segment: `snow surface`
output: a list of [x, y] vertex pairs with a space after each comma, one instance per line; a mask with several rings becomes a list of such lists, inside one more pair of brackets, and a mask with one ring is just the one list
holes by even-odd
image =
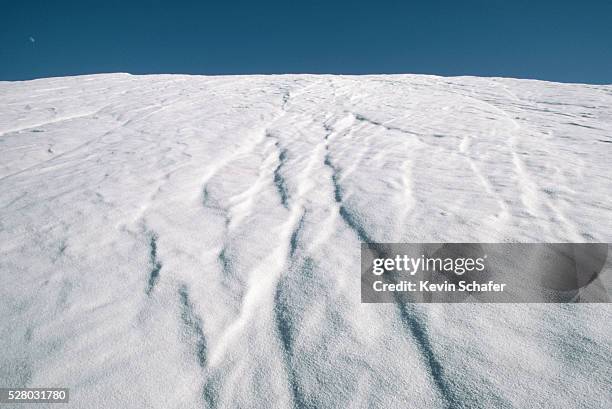
[[611, 305], [477, 305], [361, 305], [359, 241], [404, 242], [612, 242], [612, 87], [491, 78], [449, 78], [415, 75], [345, 76], [202, 76], [110, 74], [0, 83], [0, 386], [70, 387], [70, 408], [306, 407], [311, 408], [612, 407]]

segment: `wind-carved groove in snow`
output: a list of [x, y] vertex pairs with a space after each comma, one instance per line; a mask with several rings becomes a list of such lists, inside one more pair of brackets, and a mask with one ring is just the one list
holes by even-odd
[[208, 378], [202, 390], [202, 397], [206, 403], [208, 408], [213, 409], [218, 407], [219, 391], [221, 387], [222, 378], [218, 376], [213, 376]]
[[202, 190], [202, 204], [205, 208], [217, 211], [224, 218], [225, 230], [223, 234], [224, 238], [223, 245], [217, 257], [222, 273], [222, 283], [237, 299], [241, 299], [243, 295], [242, 285], [244, 284], [242, 279], [237, 273], [233, 266], [232, 258], [227, 254], [230, 250], [229, 243], [229, 229], [231, 221], [229, 211], [218, 204], [205, 186]]
[[284, 112], [285, 111], [287, 110], [287, 106], [291, 98], [291, 96], [290, 91], [285, 91], [282, 97], [282, 101], [281, 108]]
[[187, 337], [187, 342], [195, 347], [195, 353], [197, 360], [197, 362], [202, 369], [206, 368], [207, 360], [207, 341], [203, 329], [203, 323], [201, 318], [195, 311], [187, 288], [185, 285], [181, 285], [178, 290], [180, 301], [180, 315], [182, 323], [185, 328], [185, 333]]
[[[299, 235], [299, 228], [294, 227], [299, 224], [300, 206], [293, 206], [290, 212], [290, 217], [281, 230], [282, 234], [279, 240], [280, 245], [275, 247], [265, 260], [254, 266], [250, 272], [249, 283], [246, 293], [241, 299], [241, 306], [238, 316], [225, 328], [215, 344], [217, 348], [211, 349], [210, 360], [210, 367], [215, 368], [224, 357], [226, 349], [252, 318], [263, 298], [274, 299], [276, 289], [287, 264], [287, 256], [290, 250], [291, 237], [295, 237], [294, 242], [295, 247], [293, 251], [297, 251], [297, 242]], [[219, 383], [219, 378], [209, 376], [204, 387], [203, 398], [211, 407], [215, 407], [216, 397], [220, 388]], [[282, 351], [288, 345], [292, 351], [291, 344], [287, 344], [286, 338], [280, 342]], [[275, 324], [275, 314], [274, 310], [270, 313]], [[302, 404], [295, 407], [308, 407]], [[297, 402], [301, 402], [299, 398], [299, 390]], [[294, 371], [288, 371], [289, 375]]]
[[210, 194], [206, 185], [202, 189], [202, 206], [205, 207], [209, 207], [210, 195]]
[[[300, 384], [298, 373], [295, 369], [293, 360], [294, 356], [294, 336], [296, 332], [294, 320], [294, 315], [290, 310], [290, 305], [289, 294], [284, 288], [283, 279], [280, 279], [276, 286], [276, 290], [274, 294], [274, 320], [279, 337], [286, 371], [294, 408], [313, 408], [316, 406], [305, 397]], [[312, 264], [309, 258], [304, 261], [303, 275], [309, 275], [312, 268]]]
[[290, 237], [289, 258], [292, 259], [295, 253], [298, 248], [300, 236], [302, 230], [304, 225], [304, 221], [306, 216], [306, 210], [305, 210], [301, 217], [296, 228], [295, 228]]
[[158, 260], [157, 255], [157, 241], [158, 237], [156, 233], [152, 233], [150, 237], [149, 248], [150, 246], [149, 262], [150, 260], [151, 269], [149, 273], [149, 277], [147, 285], [145, 292], [148, 297], [151, 293], [159, 280], [159, 275], [162, 267], [162, 263]]
[[360, 114], [354, 114], [355, 119], [362, 122], [366, 122], [376, 126], [378, 126], [390, 131], [395, 131], [406, 134], [414, 136], [420, 136], [418, 133], [406, 130], [405, 129], [390, 125], [370, 119]]
[[94, 116], [108, 106], [97, 110], [82, 114], [76, 114], [72, 115], [60, 116], [50, 119], [46, 121], [29, 124], [22, 127], [18, 127], [7, 129], [0, 131], [0, 136], [32, 130], [35, 132], [42, 132], [35, 129], [48, 125], [71, 121], [75, 120]]
[[223, 275], [222, 280], [223, 285], [234, 295], [236, 299], [241, 300], [244, 295], [244, 286], [245, 284], [242, 277], [240, 277], [239, 272], [235, 268], [231, 256], [227, 256], [230, 249], [227, 243], [224, 243], [223, 247], [219, 253], [218, 259], [221, 269]]
[[404, 301], [396, 297], [395, 303], [398, 307], [401, 323], [414, 340], [419, 351], [435, 385], [442, 398], [446, 403], [446, 407], [450, 409], [460, 407], [461, 400], [457, 397], [445, 376], [443, 367], [434, 352], [422, 318], [417, 315], [418, 313], [414, 305], [409, 309]]
[[[350, 209], [348, 209], [344, 203], [344, 196], [342, 187], [340, 183], [341, 173], [341, 169], [335, 165], [332, 161], [331, 155], [329, 151], [329, 141], [332, 135], [333, 135], [337, 132], [331, 124], [324, 122], [323, 127], [326, 132], [324, 138], [325, 148], [324, 165], [331, 170], [331, 180], [333, 189], [334, 199], [339, 208], [339, 214], [346, 224], [348, 226], [357, 234], [359, 241], [368, 243], [372, 241], [368, 235], [363, 225], [359, 222]], [[350, 117], [356, 118], [352, 113]]]
[[[283, 165], [286, 158], [286, 152], [283, 156], [281, 148], [279, 155], [269, 151], [270, 144], [266, 144], [263, 148], [263, 152], [259, 154], [261, 158], [257, 179], [245, 190], [230, 197], [227, 209], [228, 229], [233, 231], [252, 215], [254, 204], [260, 194], [269, 184], [270, 177], [276, 183], [276, 171], [272, 165], [279, 159]], [[287, 188], [283, 177], [279, 174], [278, 184], [274, 183], [280, 189], [281, 201], [286, 201], [287, 203], [284, 207], [288, 208], [288, 192], [282, 190]], [[265, 129], [263, 134], [256, 145], [250, 150], [252, 151], [260, 144], [269, 138], [276, 139]], [[275, 144], [274, 150], [280, 150], [279, 145]]]
[[[396, 304], [399, 309], [399, 313], [401, 321], [406, 330], [414, 340], [427, 368], [431, 374], [434, 384], [443, 398], [447, 403], [449, 408], [457, 407], [459, 403], [444, 376], [443, 368], [439, 361], [434, 353], [423, 322], [415, 313], [415, 310], [409, 311], [405, 304], [402, 300], [396, 299]], [[339, 206], [339, 212], [341, 217], [348, 226], [355, 231], [361, 242], [368, 243], [373, 243], [369, 236], [365, 227], [357, 221], [353, 214], [343, 203], [343, 191], [340, 182], [340, 170], [332, 161], [327, 145], [326, 146], [327, 152], [325, 156], [324, 163], [332, 172], [331, 178], [334, 190], [334, 197], [335, 201]], [[330, 131], [325, 137], [326, 144], [329, 139], [330, 135], [334, 132], [332, 126], [326, 125], [325, 130]], [[380, 249], [374, 244], [369, 246], [372, 251], [382, 256]]]
[[229, 214], [229, 211], [218, 204], [211, 195], [206, 185], [202, 189], [202, 205], [204, 208], [213, 210], [222, 214], [225, 221], [225, 225], [227, 229], [231, 221]]
[[231, 260], [227, 257], [226, 251], [227, 253], [227, 249], [228, 248], [224, 247], [223, 248], [220, 252], [218, 258], [222, 268], [223, 273], [225, 277], [229, 277], [233, 275], [233, 269], [231, 264]]
[[274, 170], [274, 183], [281, 199], [281, 203], [287, 210], [289, 206], [289, 196], [287, 188], [287, 184], [283, 175], [282, 170], [286, 162], [287, 158], [287, 149], [281, 147], [278, 141], [276, 141], [275, 145], [279, 153], [278, 156], [278, 160], [279, 162], [277, 166]]
[[[421, 355], [424, 366], [428, 369], [432, 380], [441, 397], [446, 403], [446, 407], [450, 409], [460, 407], [460, 401], [453, 390], [444, 373], [444, 369], [433, 350], [432, 345], [426, 330], [426, 325], [424, 322], [424, 317], [419, 316], [419, 312], [413, 303], [409, 309], [406, 303], [398, 294], [395, 294], [395, 304], [397, 307], [400, 321], [405, 330], [415, 342], [417, 349]], [[371, 244], [367, 247], [376, 255], [376, 258], [386, 258], [385, 252], [375, 244]]]
[[334, 192], [334, 199], [339, 207], [339, 213], [344, 221], [357, 235], [360, 241], [367, 243], [372, 241], [368, 235], [363, 225], [359, 222], [350, 209], [345, 206], [343, 200], [343, 191], [339, 181], [340, 179], [340, 170], [332, 163], [329, 151], [325, 156], [324, 163], [332, 172], [331, 179]]

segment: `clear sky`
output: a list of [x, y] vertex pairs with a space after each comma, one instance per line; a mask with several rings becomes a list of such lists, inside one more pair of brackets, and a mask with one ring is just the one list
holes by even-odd
[[375, 1], [314, 0], [208, 1], [165, 0], [133, 1], [0, 0], [0, 81], [104, 72], [220, 74], [275, 73], [423, 73], [445, 75], [470, 75], [533, 78], [565, 82], [612, 83], [612, 0], [471, 0]]

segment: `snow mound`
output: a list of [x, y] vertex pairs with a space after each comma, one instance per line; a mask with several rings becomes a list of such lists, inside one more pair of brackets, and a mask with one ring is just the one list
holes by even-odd
[[70, 408], [230, 408], [235, 407], [360, 408], [365, 407], [464, 408], [485, 407], [612, 407], [611, 306], [608, 305], [360, 305], [359, 242], [611, 242], [612, 87], [491, 78], [449, 78], [415, 75], [337, 76], [201, 76], [112, 74], [0, 83], [0, 387], [70, 387]]

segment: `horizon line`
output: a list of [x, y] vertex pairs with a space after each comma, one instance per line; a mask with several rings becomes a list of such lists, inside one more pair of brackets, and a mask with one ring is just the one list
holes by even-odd
[[612, 82], [601, 83], [595, 82], [579, 82], [545, 79], [534, 77], [515, 77], [499, 75], [443, 74], [438, 74], [418, 72], [372, 72], [365, 73], [361, 72], [357, 73], [321, 72], [256, 72], [250, 73], [238, 72], [220, 73], [222, 72], [206, 73], [180, 72], [145, 72], [111, 71], [101, 71], [97, 72], [71, 73], [64, 75], [53, 75], [46, 77], [37, 77], [14, 79], [4, 79], [0, 78], [0, 83], [5, 82], [22, 82], [60, 78], [65, 78], [87, 76], [124, 74], [134, 76], [153, 76], [157, 75], [162, 76], [168, 75], [185, 76], [204, 76], [208, 77], [229, 76], [284, 76], [288, 75], [303, 76], [352, 76], [356, 77], [367, 76], [396, 76], [403, 75], [424, 76], [446, 78], [463, 78], [504, 79], [526, 81], [533, 81], [572, 85], [581, 85], [612, 86]]

